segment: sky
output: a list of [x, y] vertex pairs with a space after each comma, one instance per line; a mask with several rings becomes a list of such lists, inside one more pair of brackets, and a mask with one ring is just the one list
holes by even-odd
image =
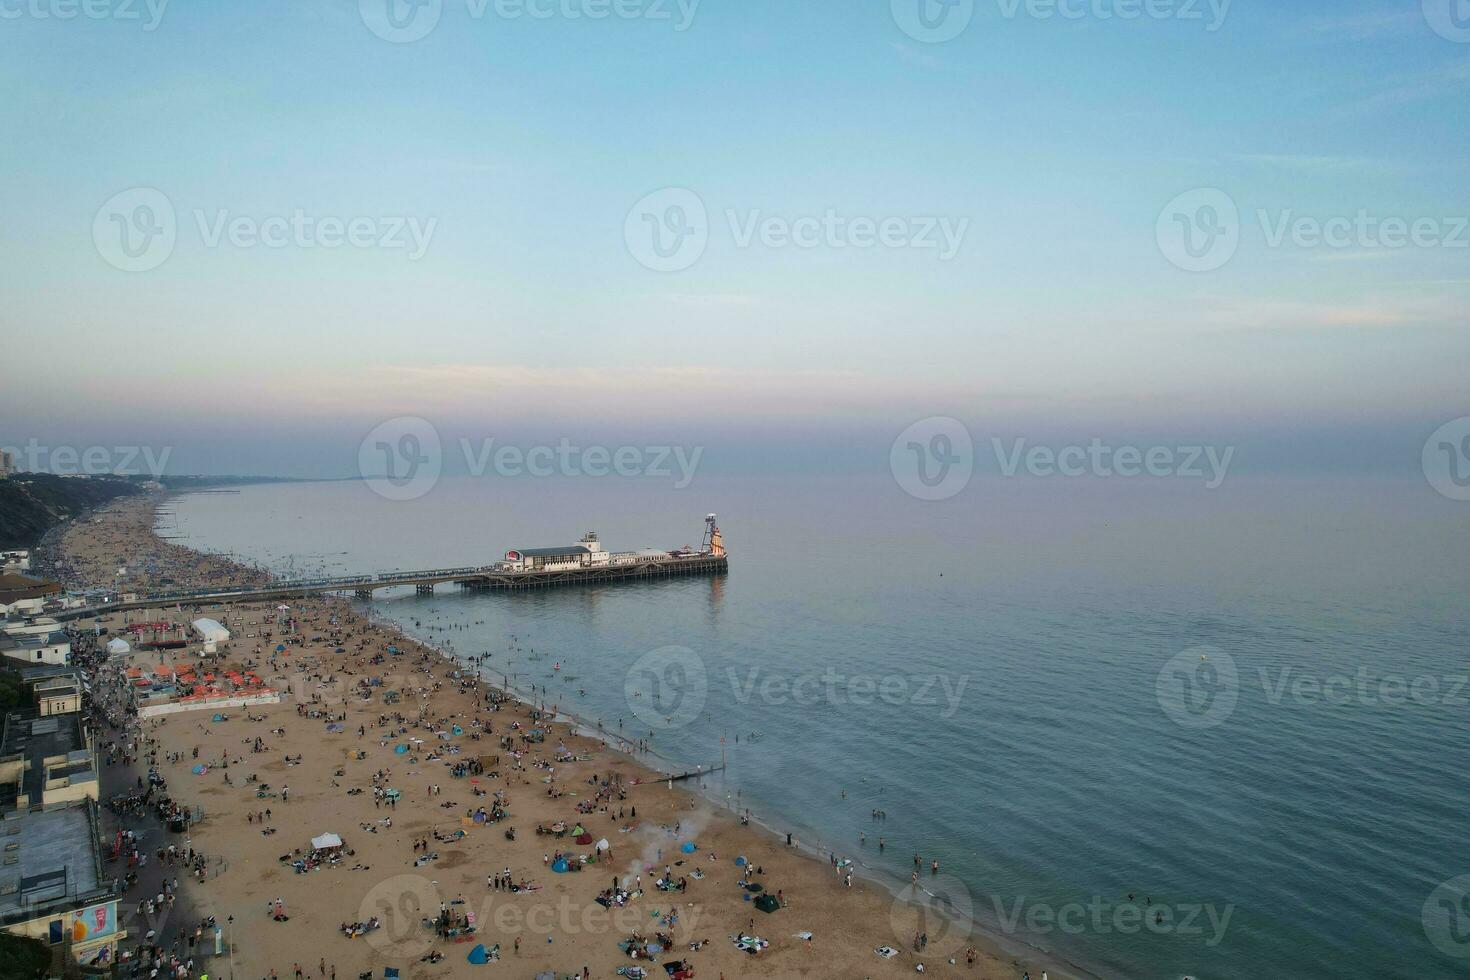
[[390, 418], [425, 417], [451, 440], [700, 443], [734, 469], [839, 468], [929, 416], [962, 419], [977, 439], [1222, 441], [1263, 469], [1395, 471], [1416, 467], [1426, 435], [1470, 410], [1470, 180], [1470, 9], [1455, 0], [1060, 0], [682, 0], [259, 0], [246, 4], [126, 0], [0, 0], [4, 303], [0, 303], [0, 445], [166, 446], [173, 471], [338, 476], [353, 472], [364, 435]]

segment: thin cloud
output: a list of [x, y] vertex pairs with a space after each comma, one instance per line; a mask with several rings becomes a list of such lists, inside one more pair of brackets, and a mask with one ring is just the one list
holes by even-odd
[[1470, 86], [1470, 61], [1455, 61], [1426, 72], [1385, 76], [1381, 90], [1344, 103], [1336, 112], [1337, 116], [1375, 113], [1402, 106], [1449, 96], [1463, 96], [1465, 87]]

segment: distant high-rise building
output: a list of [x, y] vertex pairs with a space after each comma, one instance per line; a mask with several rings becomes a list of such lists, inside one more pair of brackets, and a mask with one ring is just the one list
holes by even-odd
[[14, 470], [14, 455], [8, 452], [0, 451], [0, 479], [7, 479]]

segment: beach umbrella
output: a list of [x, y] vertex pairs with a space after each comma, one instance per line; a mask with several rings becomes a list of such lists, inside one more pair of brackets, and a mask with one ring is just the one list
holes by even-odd
[[276, 652], [283, 652], [287, 649], [283, 644], [278, 644], [276, 648]]
[[400, 791], [393, 789], [389, 789], [385, 792], [385, 796], [390, 799], [398, 799], [401, 795]]
[[556, 873], [566, 873], [569, 869], [567, 861], [564, 859], [559, 859], [551, 864], [551, 870]]
[[595, 848], [599, 852], [610, 850], [610, 845], [607, 839], [605, 838], [598, 841]]
[[680, 849], [683, 854], [691, 854], [695, 852], [697, 848], [694, 842], [685, 842]]
[[743, 856], [738, 856], [735, 861], [736, 866], [743, 867], [747, 864], [747, 859]]
[[584, 833], [574, 838], [575, 843], [585, 846], [592, 843], [593, 839], [591, 835], [586, 833]]

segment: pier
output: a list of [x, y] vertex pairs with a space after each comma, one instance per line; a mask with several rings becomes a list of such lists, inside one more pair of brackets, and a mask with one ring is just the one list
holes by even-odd
[[467, 590], [512, 591], [696, 575], [713, 577], [728, 572], [728, 558], [715, 514], [708, 514], [700, 551], [687, 547], [671, 551], [652, 550], [612, 553], [604, 549], [595, 531], [588, 531], [577, 544], [554, 548], [511, 549], [503, 560], [484, 566], [397, 571], [351, 576], [279, 579], [262, 586], [246, 588], [176, 590], [136, 596], [117, 602], [56, 613], [57, 620], [71, 620], [116, 611], [172, 605], [217, 605], [257, 601], [297, 599], [316, 594], [349, 594], [367, 602], [377, 590], [413, 587], [418, 595], [432, 595], [437, 586], [451, 584]]
[[355, 576], [277, 581], [257, 588], [180, 590], [143, 595], [127, 601], [57, 613], [56, 619], [74, 619], [115, 611], [179, 604], [215, 605], [270, 600], [283, 600], [327, 593], [350, 594], [361, 599], [370, 599], [377, 590], [412, 586], [420, 594], [432, 594], [436, 586], [451, 584], [469, 590], [514, 591], [591, 584], [648, 580], [679, 576], [719, 576], [728, 572], [728, 556], [701, 554], [684, 557], [669, 556], [624, 563], [571, 568], [508, 570], [501, 564], [489, 566], [434, 569]]

